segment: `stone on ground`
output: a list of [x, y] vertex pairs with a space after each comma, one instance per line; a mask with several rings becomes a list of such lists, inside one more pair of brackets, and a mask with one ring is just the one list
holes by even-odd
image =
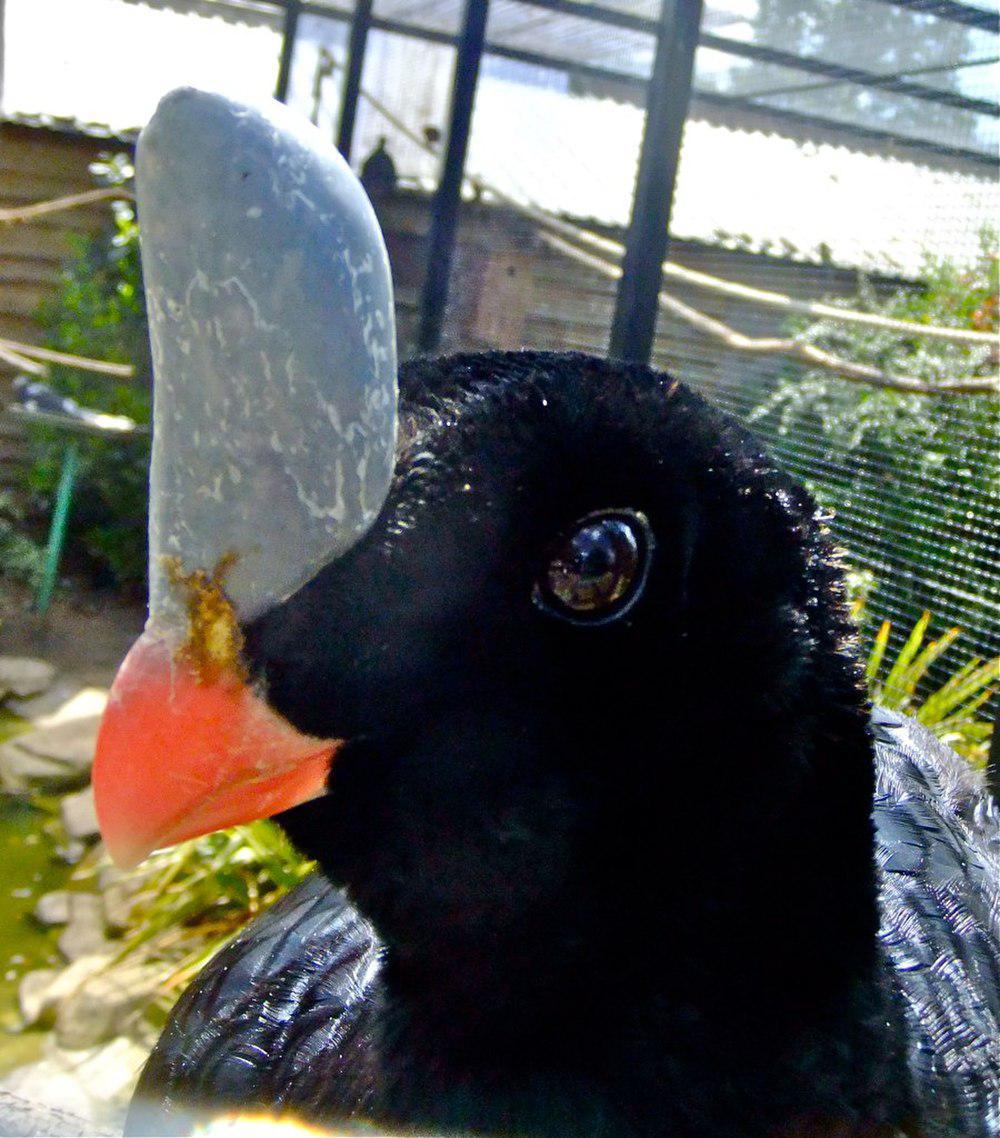
[[15, 1069], [0, 1081], [0, 1089], [37, 1103], [58, 1103], [61, 1110], [80, 1116], [86, 1124], [85, 1134], [104, 1133], [106, 1129], [119, 1133], [131, 1094], [148, 1049], [127, 1038], [119, 1037], [106, 1044], [87, 1050], [67, 1050], [57, 1046], [51, 1035], [46, 1041], [43, 1058], [38, 1062]]
[[92, 786], [88, 786], [81, 790], [68, 794], [61, 799], [60, 810], [63, 825], [68, 835], [72, 838], [83, 841], [100, 836]]
[[28, 972], [22, 979], [19, 989], [19, 1000], [21, 1013], [26, 1025], [33, 1024], [47, 1017], [61, 1001], [71, 996], [91, 977], [107, 969], [113, 957], [109, 952], [84, 955], [63, 969], [41, 969]]
[[85, 956], [106, 951], [108, 939], [106, 933], [103, 902], [99, 895], [88, 893], [71, 893], [69, 897], [69, 921], [58, 939], [58, 948], [69, 961], [75, 961]]
[[96, 973], [83, 981], [76, 990], [59, 1004], [56, 1014], [55, 1033], [58, 1044], [65, 1049], [83, 1049], [97, 1045], [125, 1032], [154, 992], [159, 979], [159, 970], [146, 964], [129, 966], [119, 964], [113, 970]]
[[53, 926], [67, 923], [70, 915], [69, 900], [69, 892], [65, 890], [55, 890], [44, 894], [38, 899], [33, 914], [37, 921], [46, 926]]
[[19, 699], [27, 699], [40, 695], [50, 687], [55, 677], [56, 671], [53, 665], [43, 660], [26, 657], [0, 656], [0, 701], [12, 696]]
[[39, 969], [27, 972], [20, 980], [18, 991], [19, 1008], [24, 1025], [31, 1026], [40, 1022], [52, 1010], [54, 1003], [50, 995], [51, 990], [59, 975], [58, 969]]
[[62, 721], [18, 736], [0, 747], [0, 779], [7, 790], [16, 793], [24, 793], [33, 790], [56, 792], [78, 789], [88, 782], [95, 749], [100, 717], [95, 715]]

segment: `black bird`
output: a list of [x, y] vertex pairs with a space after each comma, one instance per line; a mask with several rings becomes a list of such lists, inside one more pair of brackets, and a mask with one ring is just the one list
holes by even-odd
[[386, 136], [380, 136], [376, 147], [363, 163], [360, 172], [360, 181], [370, 199], [377, 204], [394, 192], [399, 181], [395, 162], [388, 150]]
[[166, 97], [138, 144], [137, 181], [157, 386], [151, 479], [151, 618], [113, 685], [93, 767], [96, 804], [108, 847], [123, 864], [181, 838], [273, 813], [321, 871], [224, 949], [181, 1000], [139, 1084], [130, 1133], [181, 1133], [206, 1114], [264, 1109], [328, 1126], [359, 1118], [390, 1130], [550, 1138], [883, 1138], [987, 1138], [1000, 1132], [1000, 821], [976, 776], [918, 726], [867, 707], [836, 559], [809, 495], [776, 469], [747, 431], [664, 373], [576, 354], [492, 353], [405, 364], [397, 379], [389, 265], [371, 208], [341, 157], [285, 107], [253, 108], [182, 90]]
[[577, 355], [519, 353], [464, 356], [404, 367], [397, 471], [380, 518], [358, 545], [245, 629], [245, 658], [273, 708], [308, 735], [349, 740], [330, 769], [329, 795], [283, 815], [282, 825], [323, 870], [227, 947], [184, 996], [144, 1073], [128, 1127], [131, 1134], [177, 1133], [198, 1113], [261, 1107], [325, 1124], [363, 1117], [389, 1129], [511, 1135], [691, 1136], [995, 1135], [1000, 1127], [1000, 828], [995, 807], [963, 763], [916, 724], [879, 711], [869, 720], [835, 557], [808, 495], [773, 466], [749, 433], [665, 374]]

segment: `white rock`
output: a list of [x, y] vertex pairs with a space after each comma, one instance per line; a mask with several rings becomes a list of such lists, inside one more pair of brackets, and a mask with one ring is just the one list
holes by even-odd
[[82, 689], [83, 685], [78, 677], [64, 674], [56, 677], [48, 691], [24, 700], [19, 700], [12, 697], [6, 702], [9, 709], [36, 723], [44, 719], [49, 719], [73, 700]]
[[0, 700], [10, 696], [24, 699], [38, 695], [50, 687], [55, 676], [55, 667], [44, 660], [22, 657], [0, 656]]
[[99, 715], [61, 721], [53, 726], [42, 727], [17, 737], [0, 747], [0, 776], [6, 789], [16, 793], [39, 789], [53, 791], [77, 789], [88, 781], [100, 722]]
[[43, 717], [35, 718], [36, 727], [43, 728], [55, 727], [63, 723], [91, 719], [99, 719], [105, 710], [108, 698], [108, 689], [90, 686], [80, 688], [77, 681], [65, 687], [60, 700], [50, 708]]
[[[54, 760], [39, 757], [19, 747], [13, 741], [0, 746], [0, 783], [5, 792], [23, 794], [35, 789], [58, 791], [66, 786], [67, 774], [65, 765]], [[82, 784], [86, 778], [84, 774], [81, 778], [75, 775], [70, 784]]]
[[134, 902], [134, 894], [121, 883], [116, 883], [105, 888], [102, 894], [106, 921], [108, 927], [118, 931], [126, 929], [130, 923], [132, 909]]
[[28, 972], [21, 978], [18, 988], [18, 1001], [23, 1022], [28, 1027], [42, 1020], [55, 1004], [49, 993], [60, 973], [54, 969], [40, 969]]
[[89, 978], [107, 969], [112, 957], [109, 953], [83, 956], [63, 969], [39, 969], [26, 973], [20, 983], [18, 992], [21, 1015], [26, 1025], [32, 1025], [48, 1017], [59, 1003], [73, 996]]
[[100, 835], [92, 786], [87, 785], [84, 789], [64, 796], [60, 804], [60, 811], [63, 824], [69, 836], [83, 841]]
[[113, 956], [109, 951], [81, 956], [59, 972], [50, 991], [51, 999], [61, 1001], [77, 991], [88, 978], [108, 968]]
[[60, 1003], [56, 1013], [55, 1034], [60, 1046], [69, 1049], [80, 1049], [94, 1046], [120, 1034], [128, 1027], [129, 1020], [148, 1002], [159, 981], [159, 970], [147, 965], [117, 965], [113, 969], [99, 972], [87, 978], [73, 993]]
[[102, 1046], [84, 1051], [60, 1049], [50, 1035], [41, 1061], [13, 1070], [0, 1083], [0, 1088], [37, 1102], [58, 1104], [61, 1109], [78, 1115], [87, 1122], [86, 1134], [119, 1132], [128, 1102], [149, 1050], [126, 1038], [118, 1038]]
[[70, 915], [69, 900], [69, 893], [65, 890], [56, 890], [44, 894], [39, 898], [34, 910], [34, 918], [43, 925], [50, 926], [67, 923]]
[[103, 902], [99, 895], [86, 893], [71, 893], [69, 897], [69, 921], [58, 939], [58, 948], [68, 960], [75, 961], [82, 957], [104, 951], [107, 944]]
[[[30, 1100], [0, 1089], [0, 1134], [24, 1136], [44, 1135], [50, 1138], [76, 1138], [85, 1133], [92, 1134], [96, 1132], [93, 1124], [79, 1116], [34, 1100]], [[110, 1135], [111, 1131], [100, 1131]]]

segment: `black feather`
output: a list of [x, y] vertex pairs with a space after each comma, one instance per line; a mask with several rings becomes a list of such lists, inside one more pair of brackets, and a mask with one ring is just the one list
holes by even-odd
[[[401, 377], [403, 430], [396, 479], [380, 519], [360, 545], [246, 630], [248, 658], [272, 705], [303, 731], [350, 740], [331, 770], [330, 796], [284, 816], [289, 834], [347, 894], [316, 878], [253, 926], [215, 961], [183, 999], [144, 1075], [130, 1127], [137, 1134], [183, 1127], [182, 1113], [255, 1103], [325, 1122], [362, 1116], [383, 1126], [525, 1135], [875, 1135], [918, 1124], [926, 1136], [994, 1134], [997, 951], [996, 816], [952, 759], [909, 726], [878, 718], [875, 754], [835, 557], [805, 492], [777, 470], [746, 431], [664, 374], [576, 355], [497, 353], [410, 364]], [[600, 508], [641, 510], [657, 539], [644, 594], [622, 619], [600, 628], [574, 627], [540, 611], [530, 598], [555, 537]]]

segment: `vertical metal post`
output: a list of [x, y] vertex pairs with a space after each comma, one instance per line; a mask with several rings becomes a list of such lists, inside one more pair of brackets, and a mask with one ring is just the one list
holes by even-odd
[[4, 29], [5, 25], [5, 0], [0, 0], [0, 105], [2, 107], [4, 86], [5, 41]]
[[79, 453], [79, 443], [70, 440], [64, 453], [54, 509], [49, 531], [43, 573], [35, 601], [35, 607], [42, 615], [48, 610], [58, 574], [58, 569], [64, 544], [77, 468]]
[[301, 14], [301, 0], [288, 0], [285, 10], [279, 68], [275, 91], [275, 97], [278, 101], [287, 102], [296, 37], [299, 19]]
[[652, 354], [663, 262], [667, 249], [670, 217], [683, 127], [687, 115], [703, 0], [662, 0], [653, 71], [648, 89], [646, 117], [630, 220], [609, 343], [610, 357], [646, 363]]
[[459, 38], [450, 107], [447, 144], [440, 182], [434, 199], [428, 245], [426, 271], [421, 300], [421, 312], [418, 344], [420, 351], [434, 351], [439, 346], [448, 294], [449, 278], [456, 234], [462, 185], [475, 94], [484, 44], [489, 0], [466, 0], [462, 27]]
[[373, 0], [356, 0], [349, 37], [337, 142], [337, 146], [344, 158], [350, 162], [353, 137], [364, 62], [371, 19]]

